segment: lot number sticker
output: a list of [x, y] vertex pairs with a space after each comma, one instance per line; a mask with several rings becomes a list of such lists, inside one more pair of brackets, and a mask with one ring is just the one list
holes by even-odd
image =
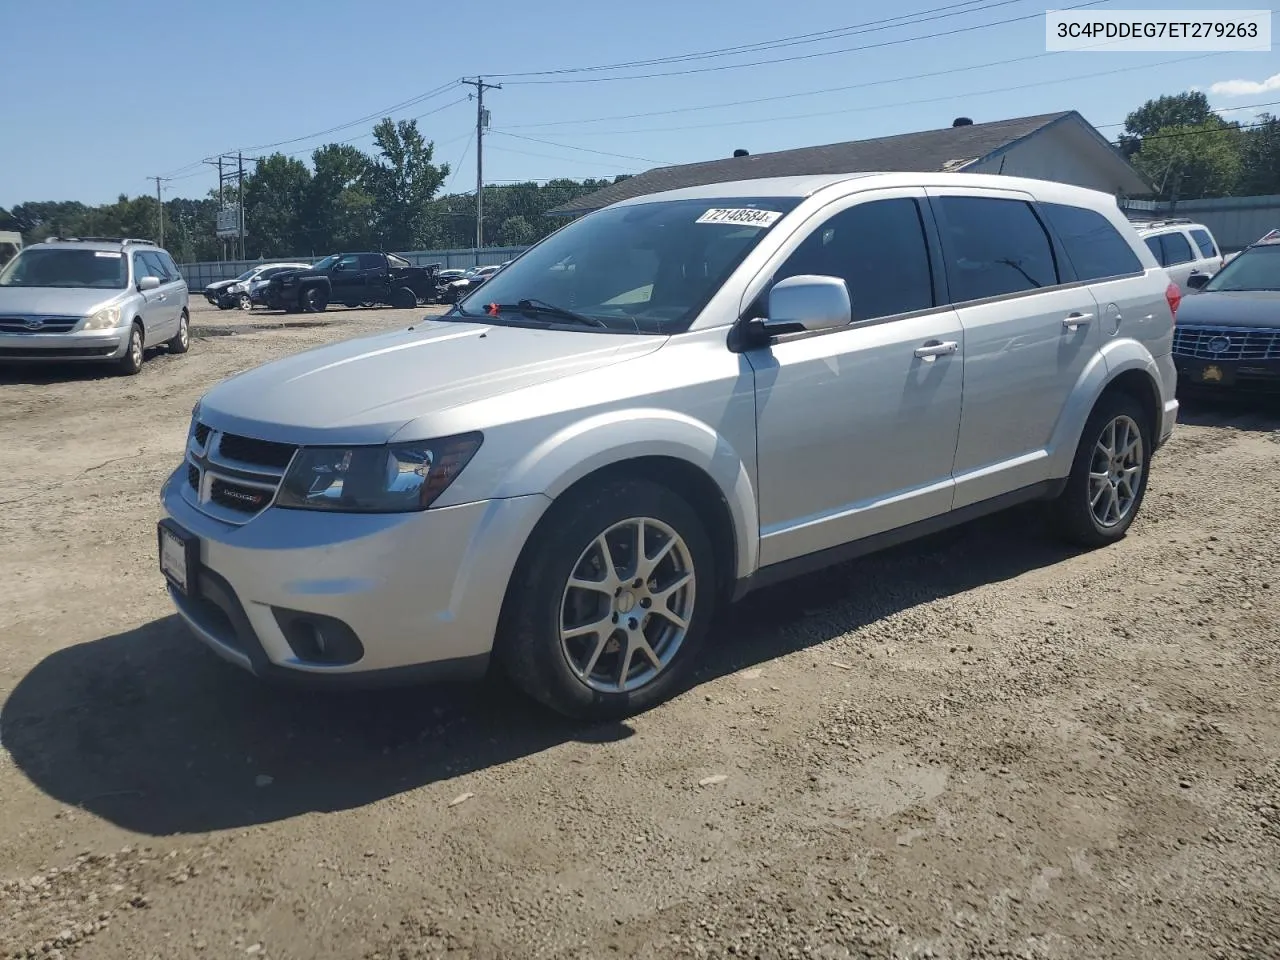
[[100, 258], [108, 258], [117, 259], [121, 258], [121, 254], [119, 252], [105, 251], [95, 251], [93, 256]]
[[780, 218], [782, 214], [775, 211], [745, 208], [714, 208], [706, 211], [694, 222], [699, 223], [723, 223], [752, 226], [764, 228], [770, 226]]

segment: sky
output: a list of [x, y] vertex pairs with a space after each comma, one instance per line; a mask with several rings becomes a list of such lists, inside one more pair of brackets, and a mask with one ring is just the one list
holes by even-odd
[[[485, 182], [631, 174], [659, 165], [727, 157], [737, 148], [760, 152], [944, 127], [963, 114], [977, 122], [1074, 109], [1114, 140], [1127, 113], [1152, 97], [1199, 88], [1227, 115], [1245, 122], [1280, 99], [1280, 54], [1218, 53], [1045, 52], [1044, 0], [875, 0], [646, 0], [638, 4], [552, 0], [491, 0], [466, 10], [423, 3], [359, 6], [335, 0], [221, 0], [216, 6], [191, 0], [61, 0], [49, 3], [0, 0], [6, 91], [0, 102], [0, 206], [39, 200], [113, 201], [119, 194], [153, 193], [160, 174], [165, 198], [206, 196], [217, 174], [200, 160], [231, 150], [258, 157], [278, 149], [302, 158], [327, 141], [372, 147], [371, 129], [378, 116], [419, 117], [419, 127], [435, 145], [435, 161], [450, 164], [449, 193], [475, 189], [475, 105], [458, 79], [480, 75], [503, 88], [485, 93], [492, 127], [484, 139]], [[1095, 10], [1217, 8], [1224, 1], [1100, 0]], [[785, 39], [798, 38], [784, 46], [689, 60], [688, 55]], [[607, 70], [581, 69], [662, 59], [668, 62]]]

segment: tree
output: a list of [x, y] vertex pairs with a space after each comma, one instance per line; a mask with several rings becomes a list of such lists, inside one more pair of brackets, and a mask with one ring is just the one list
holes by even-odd
[[312, 174], [304, 162], [276, 152], [258, 163], [256, 171], [244, 181], [244, 212], [246, 228], [246, 255], [251, 258], [296, 255], [312, 248], [303, 222], [303, 214]]
[[410, 250], [420, 248], [432, 233], [429, 204], [450, 171], [448, 165], [435, 166], [432, 162], [434, 145], [423, 138], [415, 120], [394, 121], [385, 117], [374, 127], [374, 139], [380, 150], [380, 158], [372, 161], [366, 178], [376, 202], [379, 232], [384, 248], [391, 250]]
[[522, 215], [518, 215], [507, 218], [502, 222], [499, 232], [499, 241], [504, 246], [523, 246], [530, 245], [538, 239], [537, 229]]
[[375, 199], [367, 184], [372, 166], [370, 158], [357, 148], [348, 145], [328, 144], [314, 151], [312, 161], [314, 171], [308, 189], [303, 217], [313, 252], [364, 249], [374, 246], [373, 225], [376, 218]]
[[1270, 195], [1280, 193], [1280, 119], [1268, 113], [1264, 113], [1257, 119], [1255, 127], [1242, 133], [1240, 193], [1244, 195]]
[[1149, 100], [1126, 117], [1124, 132], [1120, 137], [1120, 150], [1129, 159], [1140, 149], [1142, 138], [1167, 128], [1197, 126], [1221, 119], [1210, 107], [1205, 93], [1196, 91], [1164, 96]]
[[1160, 199], [1186, 199], [1227, 196], [1236, 192], [1241, 176], [1241, 132], [1237, 126], [1225, 123], [1215, 115], [1212, 120], [1198, 125], [1178, 125], [1162, 128], [1146, 136], [1130, 162], [1154, 184]]

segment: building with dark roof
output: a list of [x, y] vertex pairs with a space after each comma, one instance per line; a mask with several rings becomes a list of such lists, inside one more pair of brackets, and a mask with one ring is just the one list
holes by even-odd
[[1094, 127], [1075, 110], [986, 123], [975, 123], [962, 116], [948, 128], [760, 154], [748, 154], [741, 149], [729, 158], [652, 169], [550, 210], [548, 215], [572, 217], [590, 212], [615, 202], [662, 191], [729, 181], [799, 175], [820, 175], [871, 172], [924, 172], [935, 171], [1004, 174], [1056, 181], [1101, 190], [1122, 197], [1150, 195], [1152, 187]]

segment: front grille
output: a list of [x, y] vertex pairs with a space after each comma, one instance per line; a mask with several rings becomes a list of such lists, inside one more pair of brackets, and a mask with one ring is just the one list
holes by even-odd
[[281, 470], [287, 467], [296, 449], [293, 445], [260, 440], [232, 434], [223, 434], [218, 444], [218, 453], [224, 459]]
[[203, 512], [227, 523], [243, 524], [269, 506], [297, 447], [291, 445], [222, 432], [198, 421], [193, 426], [187, 452], [187, 483], [183, 490], [184, 499]]
[[1280, 329], [1220, 327], [1178, 326], [1174, 331], [1173, 353], [1177, 356], [1204, 360], [1257, 361], [1280, 360]]
[[215, 476], [210, 483], [210, 501], [228, 509], [250, 514], [255, 514], [265, 508], [272, 498], [273, 491], [237, 483]]
[[19, 333], [23, 334], [40, 333], [66, 333], [75, 327], [81, 318], [71, 317], [32, 316], [28, 317], [0, 317], [0, 333]]

